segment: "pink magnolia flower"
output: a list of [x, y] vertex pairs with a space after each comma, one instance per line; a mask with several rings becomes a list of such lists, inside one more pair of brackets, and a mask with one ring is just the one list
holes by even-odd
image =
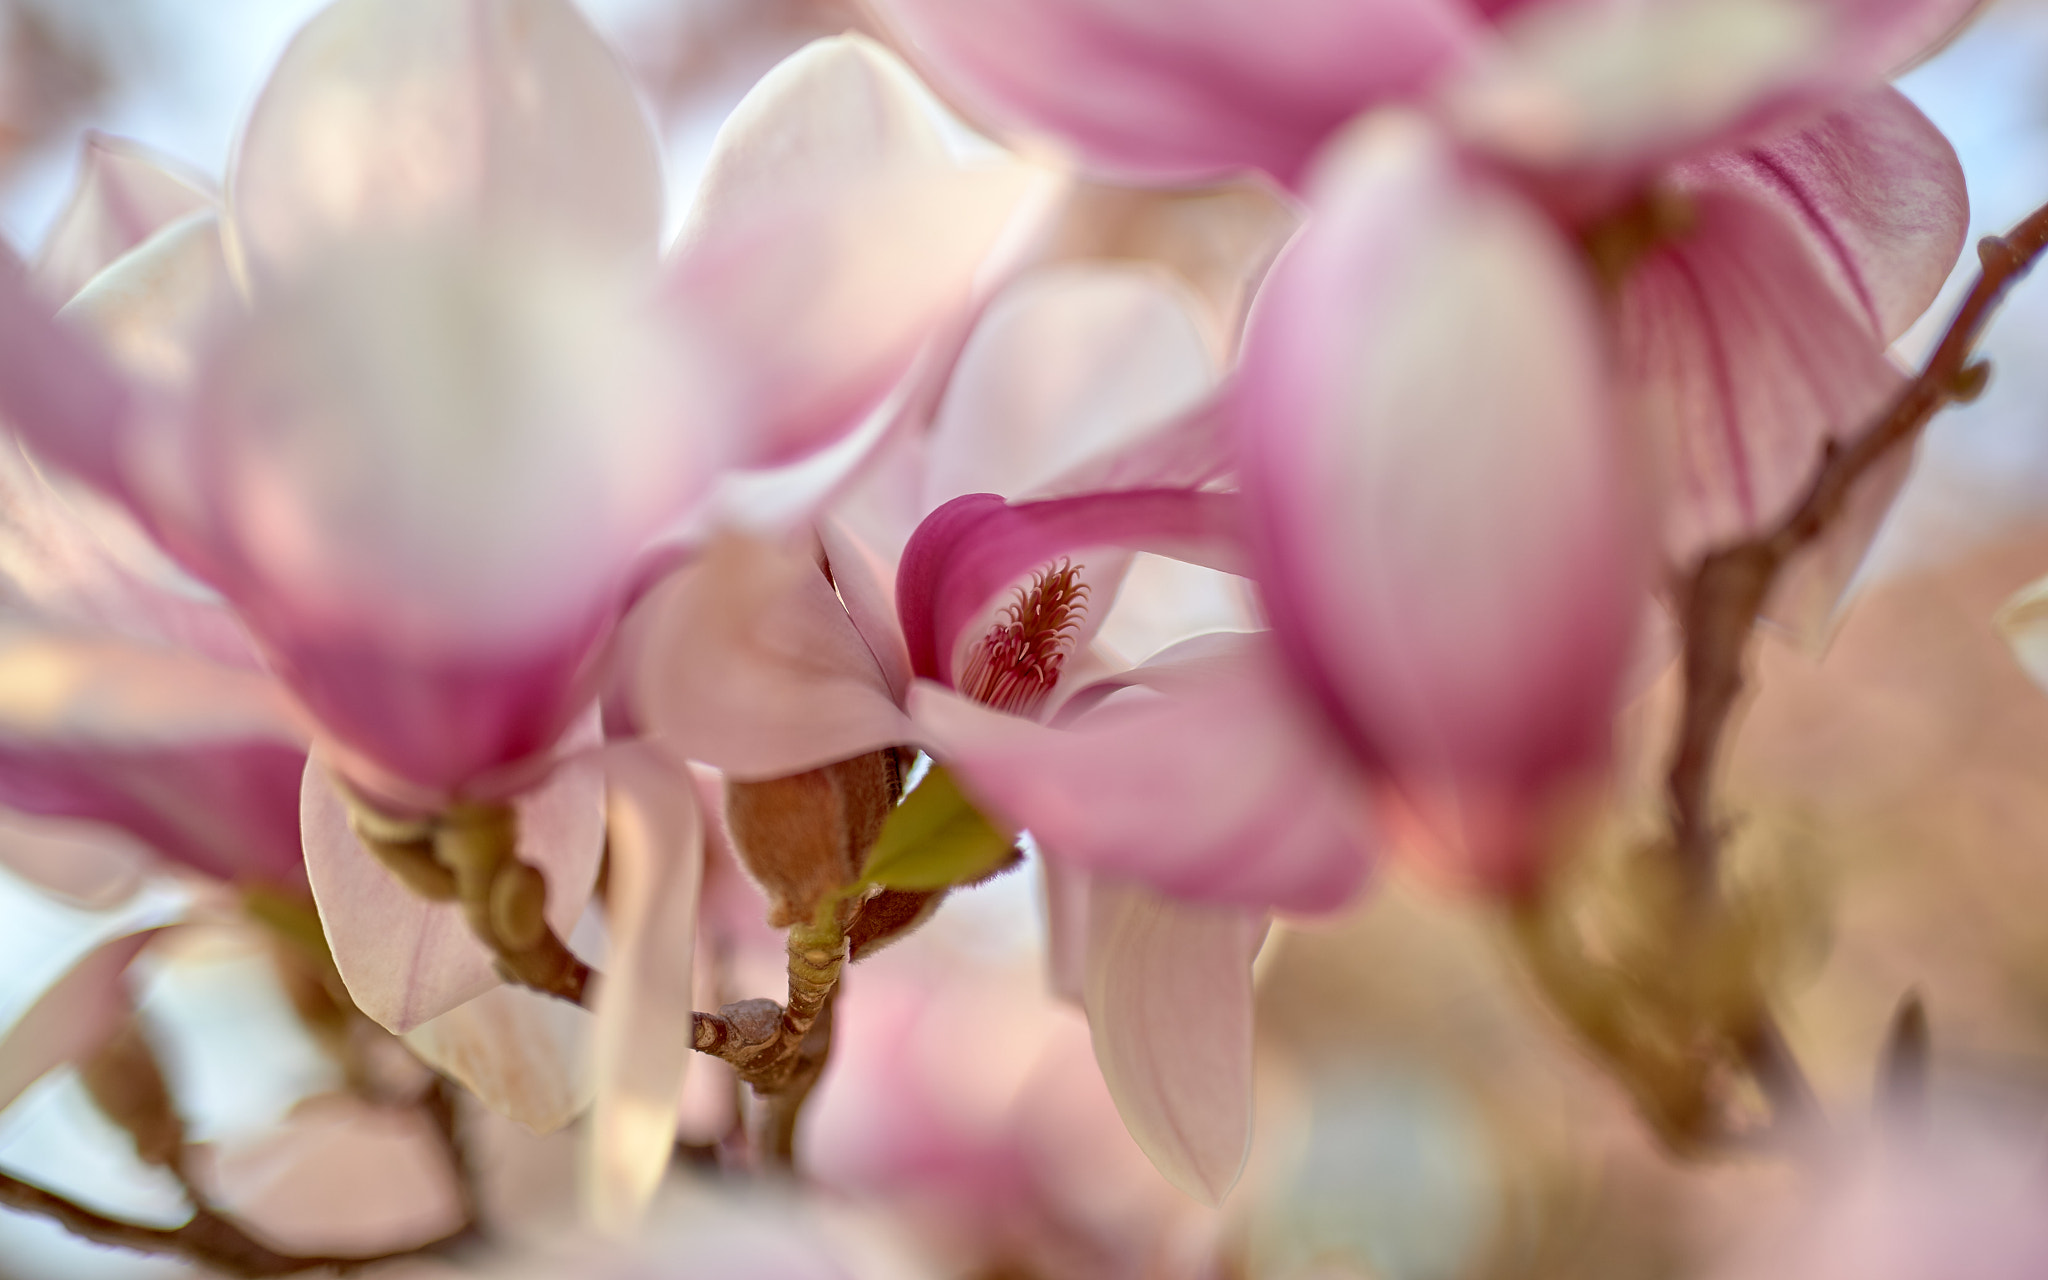
[[1160, 553], [1226, 570], [1242, 569], [1237, 498], [1198, 489], [1223, 468], [1221, 420], [1185, 410], [1214, 385], [1213, 366], [1172, 292], [1124, 269], [1059, 268], [1020, 277], [988, 310], [949, 375], [930, 429], [901, 436], [820, 528], [817, 547], [725, 542], [650, 596], [637, 651], [639, 717], [666, 750], [748, 777], [777, 777], [894, 743], [924, 746], [998, 819], [1032, 832], [1072, 909], [1056, 912], [1055, 952], [1072, 954], [1071, 991], [1088, 1009], [1099, 1061], [1132, 1134], [1176, 1186], [1212, 1203], [1234, 1183], [1250, 1138], [1251, 966], [1271, 906], [1325, 910], [1345, 900], [1364, 877], [1369, 846], [1356, 784], [1289, 698], [1263, 635], [1207, 636], [1130, 669], [1091, 641], [1106, 620], [1132, 551]]
[[[997, 0], [968, 7], [944, 0], [884, 0], [878, 5], [943, 89], [1001, 128], [1049, 135], [1075, 150], [1089, 167], [1141, 179], [1187, 181], [1257, 167], [1291, 184], [1305, 173], [1314, 151], [1353, 117], [1373, 107], [1469, 97], [1554, 137], [1582, 125], [1592, 98], [1666, 82], [1667, 119], [1682, 117], [1699, 126], [1793, 108], [1834, 86], [1861, 86], [1891, 74], [1967, 20], [1978, 0], [1671, 0], [1652, 6], [1613, 6], [1585, 0], [1511, 0], [1477, 5], [1450, 0], [1216, 0], [1192, 10], [1171, 0]], [[1601, 122], [1610, 129], [1641, 125], [1613, 112]], [[1627, 65], [1609, 56], [1617, 46], [1629, 46]]]
[[1269, 278], [1249, 332], [1236, 400], [1248, 493], [1255, 499], [1261, 586], [1295, 681], [1367, 774], [1389, 781], [1463, 873], [1502, 888], [1522, 888], [1542, 867], [1544, 811], [1560, 788], [1594, 774], [1604, 760], [1620, 676], [1644, 605], [1638, 512], [1592, 285], [1550, 223], [1482, 169], [1467, 165], [1418, 121], [1382, 118], [1361, 127], [1318, 173], [1315, 217]]
[[[225, 598], [316, 733], [318, 757], [383, 808], [431, 813], [455, 799], [517, 799], [523, 856], [550, 878], [550, 920], [566, 934], [587, 896], [602, 842], [602, 777], [595, 767], [552, 769], [572, 727], [589, 714], [612, 631], [661, 541], [675, 537], [724, 470], [792, 460], [849, 431], [909, 363], [930, 329], [966, 300], [973, 272], [1014, 211], [1024, 180], [1016, 166], [956, 163], [916, 102], [907, 74], [865, 41], [825, 41], [773, 72], [728, 124], [681, 245], [657, 270], [661, 185], [654, 143], [631, 85], [573, 6], [560, 0], [341, 0], [295, 39], [250, 116], [224, 202], [166, 226], [91, 280], [55, 326], [18, 282], [5, 297], [0, 407], [35, 450], [123, 503], [156, 541]], [[494, 985], [489, 957], [450, 907], [411, 900], [359, 850], [322, 769], [310, 769], [304, 794], [308, 859], [340, 967], [364, 1009], [402, 1031]]]
[[[1883, 351], [1932, 300], [1960, 247], [1967, 220], [1960, 169], [1945, 141], [1901, 96], [1876, 85], [1966, 21], [1976, 0], [1683, 0], [1647, 6], [1547, 0], [1480, 6], [1425, 0], [1205, 4], [1196, 15], [1175, 4], [1066, 0], [962, 6], [938, 0], [886, 0], [884, 6], [946, 87], [999, 122], [1054, 133], [1097, 167], [1139, 178], [1182, 180], [1256, 166], [1291, 184], [1305, 183], [1315, 153], [1359, 112], [1401, 103], [1436, 116], [1464, 144], [1499, 166], [1603, 259], [1625, 407], [1660, 473], [1665, 547], [1682, 564], [1711, 544], [1765, 525], [1789, 508], [1827, 437], [1860, 424], [1900, 383]], [[1903, 464], [1872, 491], [1782, 593], [1773, 612], [1809, 631], [1827, 620], [1904, 472]]]

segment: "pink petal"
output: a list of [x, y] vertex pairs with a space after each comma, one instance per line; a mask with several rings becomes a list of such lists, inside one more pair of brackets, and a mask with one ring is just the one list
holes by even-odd
[[98, 272], [172, 222], [215, 205], [215, 197], [203, 180], [186, 174], [175, 163], [142, 144], [93, 132], [86, 135], [79, 172], [70, 200], [46, 236], [31, 269], [32, 280], [45, 297], [60, 303], [69, 299]]
[[[547, 749], [593, 692], [590, 656], [622, 607], [643, 545], [687, 511], [715, 477], [718, 416], [675, 335], [638, 309], [634, 288], [579, 256], [451, 241], [396, 250], [332, 251], [242, 320], [217, 345], [182, 430], [198, 498], [186, 542], [265, 648], [273, 666], [333, 736], [425, 790], [460, 788], [484, 771]], [[478, 441], [490, 441], [489, 465], [478, 465]]]
[[1088, 922], [1095, 878], [1076, 867], [1048, 860], [1039, 863], [1043, 881], [1047, 934], [1046, 941], [1048, 986], [1054, 995], [1077, 1006], [1083, 1006], [1087, 972]]
[[966, 312], [977, 274], [1011, 224], [1029, 211], [1025, 199], [1041, 176], [1012, 161], [966, 164], [953, 161], [913, 97], [914, 82], [894, 59], [866, 40], [846, 37], [813, 43], [768, 75], [722, 131], [704, 195], [671, 272], [671, 305], [720, 345], [722, 374], [735, 383], [753, 465], [787, 464], [849, 432], [905, 374], [922, 345]]
[[1251, 965], [1267, 930], [1263, 916], [1231, 909], [1185, 904], [1140, 889], [1097, 882], [1091, 899], [1086, 1005], [1096, 1056], [1109, 1090], [1131, 1135], [1168, 1181], [1203, 1204], [1218, 1205], [1236, 1182], [1249, 1152], [1252, 1108], [1253, 1000]]
[[1444, 112], [1464, 141], [1515, 163], [1541, 170], [1647, 172], [1649, 166], [1763, 121], [1828, 75], [1832, 16], [1810, 0], [1670, 0], [1646, 5], [1559, 0], [1522, 6], [1501, 20], [1502, 46], [1445, 89]]
[[1050, 864], [1142, 882], [1181, 899], [1324, 912], [1349, 901], [1366, 876], [1373, 843], [1360, 790], [1326, 731], [1300, 712], [1264, 636], [1214, 635], [1178, 646], [1143, 667], [1083, 689], [1069, 699], [1050, 727], [988, 710], [926, 683], [914, 690], [910, 707], [925, 742], [990, 814], [1030, 831]]
[[0, 1110], [12, 1104], [25, 1089], [53, 1069], [90, 1055], [124, 1024], [133, 1010], [124, 975], [142, 948], [154, 939], [159, 929], [145, 929], [103, 942], [78, 961], [0, 1036]]
[[[472, 936], [456, 904], [429, 902], [414, 895], [361, 846], [348, 824], [346, 807], [317, 757], [306, 765], [301, 811], [307, 868], [329, 946], [350, 996], [367, 1015], [394, 1032], [406, 1032], [484, 993], [498, 983], [489, 951]], [[558, 766], [543, 786], [517, 800], [519, 858], [542, 871], [548, 886], [546, 917], [559, 936], [569, 936], [589, 897], [604, 844], [602, 771], [589, 759], [576, 759]]]
[[86, 910], [106, 910], [127, 900], [141, 887], [148, 864], [148, 852], [130, 839], [85, 820], [40, 819], [0, 813], [0, 866], [44, 892]]
[[735, 537], [713, 544], [697, 562], [668, 580], [642, 607], [652, 612], [635, 656], [637, 718], [677, 757], [701, 760], [741, 777], [780, 777], [908, 739], [908, 726], [874, 657], [814, 559], [805, 552]]
[[639, 1217], [673, 1159], [684, 1074], [693, 1050], [693, 965], [704, 848], [704, 827], [691, 774], [645, 747], [623, 749], [610, 757], [610, 890], [612, 949], [598, 997], [597, 1068], [599, 1087], [586, 1156], [585, 1202], [592, 1218], [607, 1229], [622, 1230]]
[[130, 414], [130, 391], [121, 375], [90, 341], [53, 320], [48, 303], [33, 289], [19, 261], [0, 244], [0, 417], [41, 455], [111, 493], [120, 494], [124, 483], [118, 459], [121, 434]]
[[405, 1032], [404, 1043], [427, 1064], [458, 1083], [487, 1107], [538, 1134], [552, 1133], [571, 1122], [592, 1100], [592, 1081], [588, 1063], [591, 1014], [559, 999], [514, 986], [497, 986]]
[[1273, 271], [1249, 330], [1236, 401], [1268, 609], [1290, 664], [1362, 762], [1422, 802], [1450, 855], [1497, 884], [1531, 874], [1533, 820], [1551, 789], [1600, 764], [1607, 752], [1611, 713], [1640, 615], [1641, 541], [1627, 496], [1633, 481], [1615, 419], [1596, 303], [1577, 254], [1541, 215], [1457, 161], [1418, 123], [1385, 118], [1360, 127], [1317, 177], [1311, 222]]
[[1616, 321], [1622, 365], [1670, 478], [1666, 540], [1675, 559], [1685, 564], [1704, 547], [1755, 530], [1781, 517], [1812, 476], [1826, 438], [1857, 431], [1902, 383], [1902, 377], [1886, 358], [1866, 312], [1850, 310], [1779, 210], [1733, 192], [1710, 190], [1696, 194], [1697, 224], [1689, 236], [1657, 249], [1633, 270], [1621, 293]]
[[709, 235], [774, 215], [790, 198], [792, 189], [820, 194], [858, 189], [878, 170], [943, 171], [954, 168], [928, 92], [894, 53], [864, 36], [852, 33], [813, 41], [775, 66], [755, 84], [720, 126], [680, 239], [679, 252]]
[[1067, 478], [1077, 471], [1091, 472], [1201, 401], [1216, 383], [1216, 371], [1189, 292], [1162, 272], [1135, 265], [1076, 264], [1044, 268], [1021, 277], [996, 298], [982, 316], [959, 359], [930, 432], [923, 504], [928, 510], [964, 493], [992, 492], [1013, 498], [1054, 496], [1075, 491]]
[[294, 1110], [283, 1126], [252, 1141], [228, 1144], [215, 1150], [204, 1179], [222, 1206], [277, 1247], [311, 1255], [369, 1256], [413, 1246], [454, 1231], [462, 1222], [462, 1194], [429, 1119], [419, 1108], [380, 1106], [337, 1093], [309, 1099]]
[[952, 677], [947, 665], [964, 630], [1011, 584], [1064, 553], [1094, 546], [1153, 552], [1231, 572], [1242, 571], [1238, 503], [1233, 495], [1177, 490], [1149, 489], [1086, 495], [1011, 506], [994, 494], [965, 495], [943, 505], [924, 520], [903, 553], [897, 576], [897, 604], [915, 675], [944, 682]]
[[641, 103], [619, 65], [572, 3], [562, 0], [344, 0], [321, 13], [295, 36], [253, 110], [236, 157], [228, 195], [238, 249], [260, 278], [314, 261], [338, 240], [486, 227], [517, 233], [565, 234], [590, 247], [652, 260], [661, 227], [662, 190], [657, 149]]
[[877, 6], [903, 33], [944, 90], [1006, 129], [1047, 132], [1078, 150], [1086, 164], [1114, 173], [1170, 182], [1212, 177], [1243, 167], [1259, 168], [1291, 182], [1315, 147], [1345, 120], [1370, 105], [1413, 93], [1462, 60], [1476, 35], [1477, 22], [1459, 6], [1429, 0], [1274, 0], [1270, 3], [1185, 5], [1166, 0], [995, 0], [968, 6], [941, 0], [887, 0]]
[[820, 520], [817, 531], [834, 587], [851, 620], [867, 646], [885, 680], [891, 697], [899, 706], [907, 696], [912, 677], [908, 654], [897, 619], [893, 575], [881, 555], [834, 518]]
[[1887, 86], [1876, 89], [1798, 129], [1748, 148], [1721, 153], [1680, 167], [1674, 177], [1682, 189], [1737, 192], [1772, 208], [1791, 226], [1849, 310], [1862, 317], [1881, 346], [1898, 338], [1932, 303], [1962, 250], [1968, 225], [1968, 205], [1962, 170], [1951, 145], [1906, 97]]

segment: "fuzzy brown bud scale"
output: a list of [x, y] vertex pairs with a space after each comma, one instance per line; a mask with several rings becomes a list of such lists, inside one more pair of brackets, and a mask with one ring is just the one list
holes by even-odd
[[900, 765], [893, 749], [884, 749], [787, 777], [755, 782], [728, 781], [726, 792], [727, 823], [732, 842], [744, 866], [770, 898], [769, 924], [779, 928], [813, 920], [822, 904], [857, 883], [868, 854], [900, 792]]

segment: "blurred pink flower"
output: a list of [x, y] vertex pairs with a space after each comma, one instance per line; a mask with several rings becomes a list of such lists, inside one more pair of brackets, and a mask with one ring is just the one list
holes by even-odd
[[[299, 33], [258, 101], [236, 155], [228, 194], [151, 233], [112, 214], [137, 202], [98, 201], [99, 222], [80, 218], [47, 261], [76, 273], [76, 244], [129, 250], [87, 283], [57, 323], [19, 279], [0, 301], [0, 407], [35, 450], [120, 501], [164, 548], [223, 596], [313, 728], [318, 758], [376, 803], [400, 812], [434, 812], [453, 800], [518, 800], [522, 857], [549, 877], [550, 919], [566, 934], [587, 898], [602, 843], [602, 778], [596, 768], [554, 768], [571, 727], [589, 715], [615, 620], [724, 471], [798, 459], [851, 429], [909, 364], [929, 332], [968, 300], [973, 273], [1015, 211], [1028, 177], [1016, 164], [956, 162], [899, 64], [858, 38], [819, 42], [772, 72], [728, 121], [674, 258], [657, 269], [662, 194], [655, 143], [632, 87], [573, 6], [558, 0], [342, 0]], [[438, 1016], [496, 983], [488, 956], [449, 905], [412, 900], [357, 845], [323, 768], [308, 768], [305, 788], [305, 848], [337, 960], [359, 1004], [398, 1031]], [[91, 181], [122, 193], [176, 191], [104, 146]]]
[[[1670, 0], [1654, 5], [1610, 5], [1591, 0], [1286, 0], [1281, 4], [1220, 0], [1191, 9], [1167, 0], [993, 0], [968, 7], [944, 0], [880, 0], [879, 6], [943, 89], [1001, 128], [1048, 134], [1076, 150], [1087, 167], [1138, 179], [1188, 181], [1255, 167], [1293, 185], [1319, 147], [1359, 112], [1395, 103], [1434, 104], [1496, 122], [1561, 150], [1599, 130], [1673, 129], [1697, 136], [1735, 124], [1771, 121], [1843, 86], [1861, 87], [1890, 75], [1960, 26], [1981, 0]], [[1649, 117], [1608, 110], [1615, 96], [1658, 89], [1662, 110]]]
[[1423, 122], [1385, 117], [1363, 126], [1328, 158], [1314, 189], [1316, 214], [1270, 276], [1251, 325], [1235, 399], [1266, 602], [1295, 680], [1368, 774], [1390, 781], [1459, 870], [1499, 889], [1523, 887], [1541, 868], [1542, 813], [1555, 791], [1603, 764], [1620, 677], [1643, 605], [1641, 539], [1593, 288], [1550, 223], [1481, 169], [1467, 166]]

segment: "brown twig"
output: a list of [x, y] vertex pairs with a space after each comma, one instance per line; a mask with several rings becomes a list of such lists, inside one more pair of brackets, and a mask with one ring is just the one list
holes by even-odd
[[283, 1276], [314, 1269], [351, 1270], [386, 1261], [440, 1252], [463, 1237], [470, 1229], [416, 1247], [363, 1257], [307, 1256], [282, 1253], [252, 1237], [232, 1220], [203, 1204], [197, 1206], [190, 1220], [175, 1228], [150, 1227], [101, 1214], [28, 1181], [0, 1171], [0, 1206], [49, 1218], [77, 1236], [102, 1244], [147, 1254], [177, 1257], [230, 1276], [251, 1278]]
[[1803, 499], [1775, 527], [1707, 554], [1680, 588], [1678, 604], [1683, 633], [1684, 706], [1666, 786], [1676, 852], [1698, 885], [1711, 885], [1720, 842], [1711, 804], [1713, 773], [1730, 714], [1741, 692], [1749, 636], [1781, 571], [1794, 555], [1816, 541], [1845, 506], [1858, 480], [1889, 452], [1909, 441], [1943, 406], [1972, 399], [1983, 387], [1988, 368], [1970, 359], [1986, 323], [2007, 292], [2048, 247], [2048, 205], [2017, 224], [2007, 235], [1986, 237], [1978, 245], [1981, 273], [1921, 372], [1865, 430], [1845, 442], [1829, 441]]
[[[1750, 635], [1779, 577], [1792, 558], [1818, 540], [1846, 506], [1859, 480], [1892, 451], [1908, 443], [1945, 405], [1973, 400], [1985, 384], [1989, 367], [1971, 358], [1984, 327], [2004, 296], [2048, 247], [2048, 205], [2018, 223], [2007, 235], [1987, 237], [1978, 244], [1980, 272], [1942, 339], [1919, 373], [1869, 426], [1845, 442], [1828, 441], [1815, 474], [1797, 505], [1772, 528], [1706, 554], [1680, 587], [1677, 600], [1684, 643], [1682, 662], [1684, 699], [1666, 786], [1673, 849], [1698, 901], [1708, 901], [1716, 881], [1722, 833], [1712, 803], [1714, 772], [1730, 717], [1741, 694]], [[1775, 1021], [1765, 1012], [1741, 1048], [1750, 1071], [1781, 1118], [1819, 1116], [1815, 1094]]]

